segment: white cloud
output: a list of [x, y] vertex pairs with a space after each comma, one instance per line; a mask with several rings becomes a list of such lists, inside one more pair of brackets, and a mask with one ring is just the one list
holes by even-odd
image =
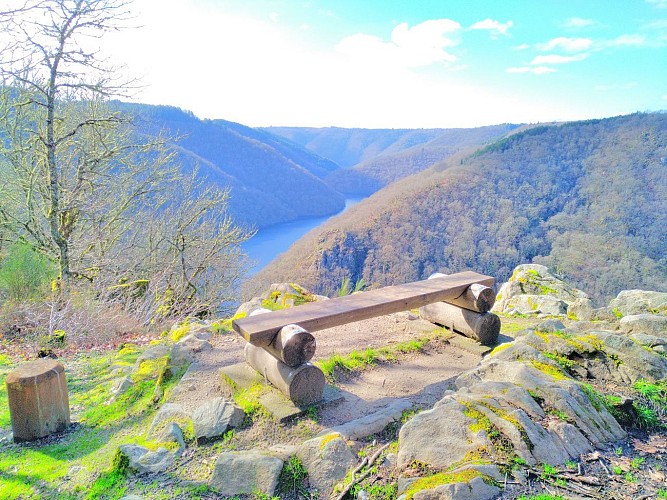
[[274, 22], [278, 22], [279, 18], [279, 14], [276, 12], [271, 12], [269, 15], [270, 20]]
[[662, 100], [666, 100], [667, 102], [667, 93], [666, 95], [662, 95], [661, 98]]
[[594, 20], [590, 19], [586, 19], [578, 17], [574, 17], [566, 19], [562, 26], [568, 28], [574, 28], [576, 29], [588, 27], [598, 23]]
[[646, 0], [647, 2], [648, 3], [653, 5], [657, 7], [658, 8], [667, 8], [667, 0]]
[[584, 60], [587, 56], [587, 54], [580, 54], [572, 56], [567, 56], [552, 54], [548, 55], [544, 55], [536, 56], [531, 62], [532, 65], [542, 65], [546, 64], [551, 65], [558, 64], [562, 64]]
[[514, 50], [521, 51], [531, 48], [531, 45], [527, 44], [524, 43], [514, 47]]
[[626, 46], [642, 46], [647, 44], [646, 36], [640, 35], [635, 35], [637, 34], [629, 35], [625, 34], [618, 37], [612, 40], [605, 42], [604, 45], [613, 47]]
[[468, 29], [473, 30], [488, 30], [494, 38], [501, 35], [508, 35], [508, 30], [513, 26], [513, 22], [511, 20], [504, 23], [488, 18], [484, 20], [475, 23]]
[[538, 44], [538, 49], [542, 51], [562, 50], [568, 52], [581, 52], [590, 49], [593, 44], [593, 40], [586, 38], [578, 38], [558, 37], [542, 44]]
[[396, 26], [392, 32], [390, 41], [385, 41], [378, 37], [361, 33], [344, 38], [336, 47], [337, 52], [358, 61], [362, 60], [372, 65], [400, 66], [410, 68], [426, 66], [436, 63], [450, 63], [457, 60], [456, 56], [444, 49], [458, 45], [460, 41], [458, 33], [461, 29], [460, 23], [447, 19], [425, 21], [410, 28], [407, 23], [402, 23]]
[[553, 68], [545, 66], [541, 66], [527, 67], [516, 67], [508, 68], [505, 72], [512, 73], [530, 73], [539, 75], [551, 73], [558, 71]]

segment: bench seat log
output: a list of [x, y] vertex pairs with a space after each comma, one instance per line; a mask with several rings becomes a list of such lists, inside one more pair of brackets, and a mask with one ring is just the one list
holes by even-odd
[[305, 304], [298, 307], [275, 311], [270, 314], [264, 314], [233, 320], [232, 325], [233, 329], [253, 345], [262, 347], [270, 344], [280, 329], [290, 324], [295, 324], [309, 332], [321, 330], [374, 317], [417, 308], [432, 303], [460, 297], [471, 284], [479, 284], [492, 287], [495, 278], [470, 271], [466, 271], [447, 276], [395, 286], [391, 286], [325, 301]]

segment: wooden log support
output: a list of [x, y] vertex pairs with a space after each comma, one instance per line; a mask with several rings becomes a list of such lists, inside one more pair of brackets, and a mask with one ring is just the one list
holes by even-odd
[[[494, 291], [491, 287], [476, 283], [471, 285], [458, 297], [450, 299], [446, 299], [445, 302], [476, 312], [483, 313], [490, 311], [495, 303], [496, 295]], [[447, 276], [446, 274], [440, 273], [435, 273], [428, 277], [428, 280]]]
[[66, 381], [63, 365], [51, 359], [40, 359], [22, 364], [7, 375], [5, 382], [6, 386], [14, 441], [19, 442], [35, 440], [66, 429], [70, 421], [69, 405]]
[[290, 324], [296, 324], [308, 331], [312, 332], [361, 320], [420, 307], [434, 302], [453, 299], [461, 296], [469, 286], [476, 283], [487, 286], [493, 285], [494, 281], [492, 277], [469, 271], [438, 278], [383, 288], [321, 302], [308, 303], [297, 307], [251, 317], [237, 319], [232, 322], [233, 329], [250, 343], [257, 346], [269, 346], [280, 329]]
[[310, 363], [305, 363], [297, 367], [290, 367], [276, 358], [264, 349], [248, 343], [245, 347], [245, 358], [247, 363], [278, 389], [282, 392], [298, 406], [302, 406], [312, 404], [322, 400], [325, 386], [325, 377], [321, 370]]
[[461, 308], [446, 302], [439, 302], [420, 307], [420, 313], [421, 317], [427, 320], [440, 325], [452, 328], [456, 331], [485, 345], [492, 345], [496, 343], [500, 331], [501, 325], [500, 319], [497, 315], [490, 313], [480, 313]]
[[[316, 350], [316, 340], [314, 336], [299, 326], [293, 324], [285, 326], [281, 329], [270, 344], [263, 347], [274, 357], [291, 367], [297, 367], [312, 359]], [[251, 312], [249, 316], [254, 316], [271, 312], [269, 309], [261, 308]]]
[[269, 345], [264, 347], [270, 354], [290, 367], [297, 367], [309, 361], [313, 358], [316, 350], [316, 341], [313, 335], [297, 325], [292, 324], [284, 327], [277, 334]]

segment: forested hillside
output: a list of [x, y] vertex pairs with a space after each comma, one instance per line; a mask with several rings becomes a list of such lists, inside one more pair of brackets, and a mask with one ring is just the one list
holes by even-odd
[[262, 227], [303, 217], [320, 216], [335, 213], [343, 208], [344, 202], [342, 195], [324, 183], [321, 179], [339, 167], [334, 163], [282, 138], [235, 123], [222, 120], [201, 120], [191, 113], [172, 107], [137, 104], [115, 103], [118, 108], [134, 116], [133, 123], [138, 132], [153, 136], [161, 133], [179, 140], [171, 142], [178, 152], [178, 160], [190, 167], [198, 165], [201, 173], [207, 177], [208, 181], [230, 189], [230, 213], [238, 223]]
[[620, 289], [639, 288], [667, 290], [667, 257], [664, 250], [667, 233], [667, 114], [657, 113], [534, 127], [507, 137], [469, 155], [457, 155], [425, 171], [391, 185], [297, 242], [291, 249], [248, 284], [247, 291], [256, 291], [271, 282], [296, 281], [321, 292], [336, 290], [345, 276], [379, 286], [425, 278], [434, 271], [455, 272], [470, 268], [506, 281], [516, 264], [533, 261], [543, 263], [599, 300], [613, 297]]
[[333, 161], [344, 168], [351, 167], [365, 161], [370, 160], [382, 154], [390, 154], [399, 152], [420, 144], [426, 143], [435, 139], [443, 133], [446, 129], [363, 129], [330, 127], [324, 128], [290, 127], [269, 127], [262, 129], [273, 134], [281, 136], [305, 147], [309, 150]]
[[[397, 180], [421, 171], [467, 148], [478, 147], [498, 138], [516, 129], [518, 125], [505, 124], [467, 129], [447, 129], [441, 130], [439, 135], [431, 140], [398, 152], [384, 152], [378, 156], [367, 160], [349, 169], [339, 169], [330, 173], [326, 179], [330, 185], [346, 195], [359, 196], [366, 196]], [[392, 150], [398, 145], [394, 144]]]

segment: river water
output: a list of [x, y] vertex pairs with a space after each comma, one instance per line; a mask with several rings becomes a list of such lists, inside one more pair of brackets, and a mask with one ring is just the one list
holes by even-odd
[[252, 238], [241, 245], [242, 250], [248, 255], [249, 259], [254, 265], [247, 275], [249, 276], [258, 272], [279, 254], [284, 252], [298, 239], [312, 229], [322, 224], [332, 217], [343, 212], [363, 199], [364, 198], [353, 198], [345, 200], [345, 208], [340, 212], [330, 216], [323, 217], [305, 218], [294, 221], [278, 224], [258, 231]]

